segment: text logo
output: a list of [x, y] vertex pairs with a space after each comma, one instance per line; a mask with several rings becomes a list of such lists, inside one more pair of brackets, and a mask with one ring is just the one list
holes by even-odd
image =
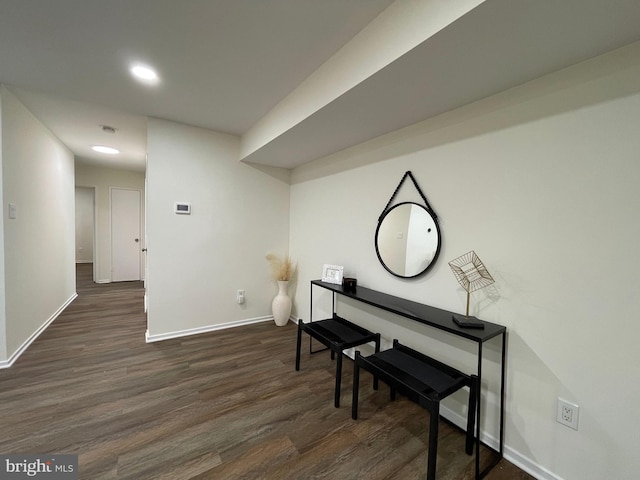
[[78, 455], [0, 455], [0, 480], [40, 479], [53, 480], [78, 480]]

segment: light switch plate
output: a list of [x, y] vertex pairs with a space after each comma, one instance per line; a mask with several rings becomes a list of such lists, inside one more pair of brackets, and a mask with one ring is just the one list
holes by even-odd
[[12, 219], [16, 219], [17, 217], [17, 208], [16, 204], [10, 203], [9, 204], [9, 218]]

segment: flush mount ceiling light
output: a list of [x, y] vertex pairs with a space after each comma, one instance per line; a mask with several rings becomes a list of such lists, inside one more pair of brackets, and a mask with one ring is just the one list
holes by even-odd
[[120, 153], [121, 152], [117, 149], [111, 147], [99, 145], [97, 145], [92, 147], [93, 150], [102, 153], [113, 155]]
[[137, 79], [145, 83], [150, 84], [154, 84], [158, 82], [159, 78], [156, 72], [150, 67], [145, 65], [139, 64], [131, 66], [130, 71], [133, 76]]

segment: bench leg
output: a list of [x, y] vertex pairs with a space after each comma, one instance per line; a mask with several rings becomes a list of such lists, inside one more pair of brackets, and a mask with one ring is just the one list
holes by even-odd
[[428, 454], [427, 475], [427, 480], [435, 480], [436, 476], [436, 467], [437, 453], [438, 439], [439, 417], [439, 402], [434, 402], [429, 410], [430, 417], [429, 436]]
[[300, 370], [300, 365], [301, 347], [302, 327], [302, 323], [303, 323], [302, 319], [299, 319], [298, 322], [297, 338], [296, 357], [295, 366], [295, 370], [298, 371]]
[[472, 455], [473, 451], [474, 438], [476, 414], [476, 404], [478, 389], [478, 377], [472, 374], [471, 378], [471, 382], [469, 394], [469, 399], [468, 412], [467, 425], [466, 440], [465, 451], [468, 455]]
[[357, 418], [358, 403], [359, 389], [359, 370], [360, 370], [358, 362], [358, 357], [360, 356], [360, 352], [356, 350], [355, 355], [353, 379], [352, 415], [352, 419], [356, 420]]
[[[343, 355], [341, 350], [337, 354], [336, 371], [335, 394], [334, 404], [337, 409], [340, 403], [341, 381], [342, 365], [342, 361]], [[335, 353], [332, 349], [332, 355]]]

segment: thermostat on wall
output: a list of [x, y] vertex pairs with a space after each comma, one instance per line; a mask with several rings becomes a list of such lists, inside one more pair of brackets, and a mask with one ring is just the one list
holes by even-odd
[[179, 202], [175, 202], [175, 213], [178, 214], [185, 214], [189, 215], [191, 212], [191, 207], [190, 203]]

